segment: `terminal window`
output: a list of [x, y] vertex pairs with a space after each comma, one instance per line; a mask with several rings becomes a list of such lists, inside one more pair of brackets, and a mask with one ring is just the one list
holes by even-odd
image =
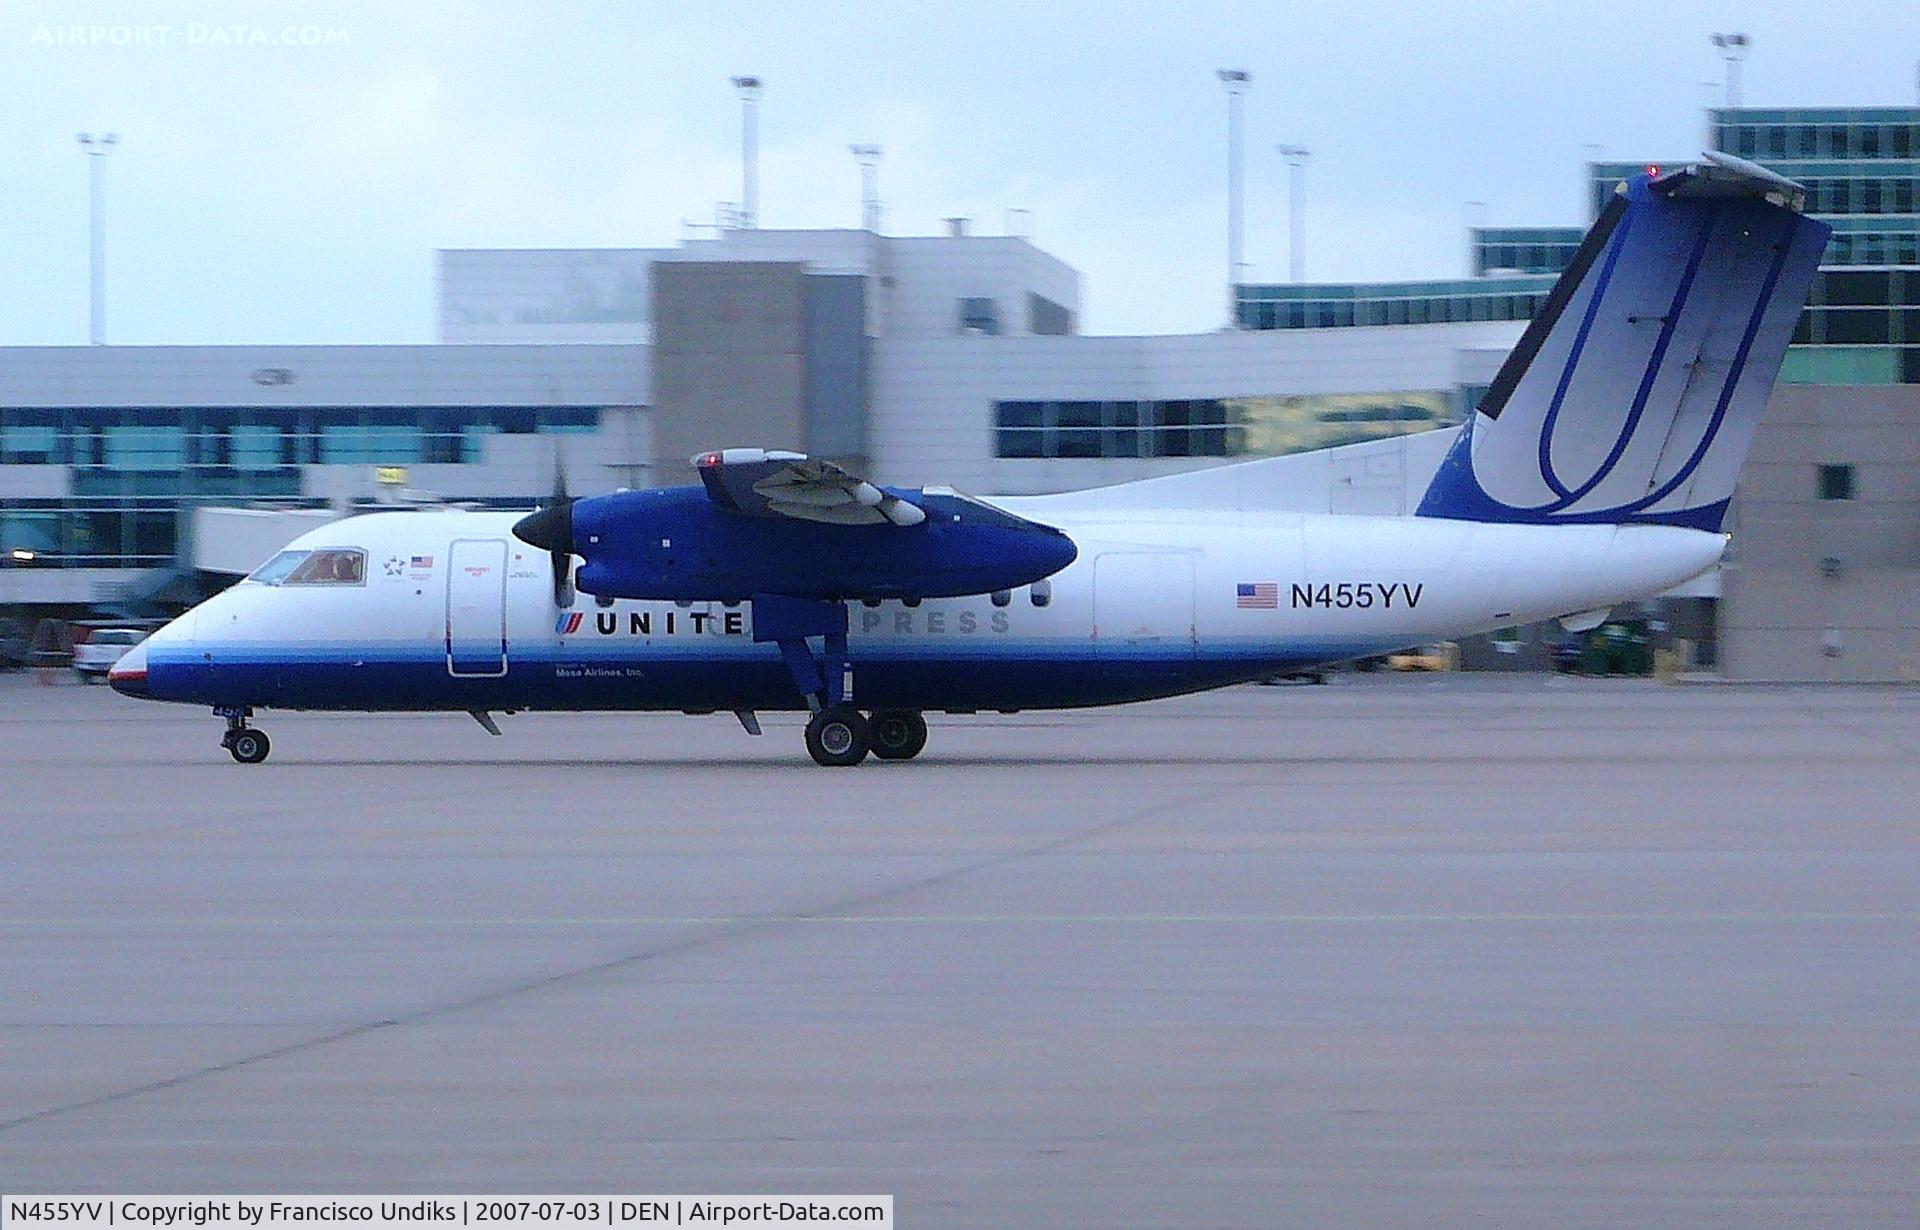
[[0, 429], [0, 463], [17, 464], [54, 463], [59, 457], [59, 433], [55, 427], [43, 425], [15, 425]]
[[959, 326], [961, 332], [994, 335], [1000, 334], [1001, 330], [996, 302], [990, 297], [965, 297], [959, 300]]
[[1001, 401], [994, 403], [994, 448], [999, 458], [1135, 458], [1272, 456], [1379, 440], [1461, 422], [1468, 403], [1457, 390], [1419, 390], [1368, 394], [1320, 394], [1127, 401]]
[[1855, 498], [1855, 481], [1854, 466], [1850, 464], [1820, 464], [1818, 468], [1818, 498], [1823, 501], [1849, 501]]

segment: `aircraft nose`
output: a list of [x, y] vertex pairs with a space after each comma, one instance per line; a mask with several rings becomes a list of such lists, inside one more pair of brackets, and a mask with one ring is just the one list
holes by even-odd
[[134, 698], [148, 698], [150, 694], [148, 682], [148, 646], [143, 643], [132, 647], [108, 672], [109, 685], [117, 692]]

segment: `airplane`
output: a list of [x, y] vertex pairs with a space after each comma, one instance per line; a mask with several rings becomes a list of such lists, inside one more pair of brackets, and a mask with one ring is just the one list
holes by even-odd
[[465, 712], [496, 736], [495, 712], [637, 710], [731, 713], [754, 735], [760, 710], [807, 710], [806, 749], [824, 767], [915, 758], [928, 741], [926, 714], [1103, 706], [1196, 692], [1456, 636], [1560, 616], [1570, 627], [1595, 626], [1612, 605], [1656, 596], [1714, 567], [1725, 549], [1724, 514], [1831, 228], [1804, 216], [1804, 188], [1751, 162], [1711, 152], [1699, 163], [1634, 175], [1618, 186], [1408, 516], [1313, 514], [1236, 504], [1231, 492], [1257, 489], [1261, 460], [1086, 492], [982, 501], [942, 487], [887, 487], [797, 451], [725, 448], [693, 459], [701, 484], [571, 498], [557, 469], [554, 496], [530, 514], [464, 511], [382, 513], [351, 517], [304, 534], [247, 578], [166, 625], [111, 670], [111, 685], [128, 696], [209, 706], [227, 722], [222, 744], [239, 763], [266, 761], [271, 743], [250, 720], [258, 709]]

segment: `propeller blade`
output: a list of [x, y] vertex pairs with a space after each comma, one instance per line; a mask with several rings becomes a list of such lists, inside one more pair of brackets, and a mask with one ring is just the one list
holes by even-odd
[[556, 440], [554, 451], [553, 490], [548, 502], [514, 524], [511, 532], [524, 543], [549, 553], [554, 602], [557, 607], [571, 606], [574, 600], [571, 572], [573, 548], [571, 506], [574, 501], [569, 493], [563, 453]]

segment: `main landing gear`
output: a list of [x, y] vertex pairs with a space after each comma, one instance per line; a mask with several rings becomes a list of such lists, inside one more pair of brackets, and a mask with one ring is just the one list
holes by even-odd
[[244, 764], [257, 764], [267, 760], [272, 745], [265, 732], [249, 726], [247, 720], [252, 714], [251, 707], [215, 709], [216, 714], [227, 719], [227, 729], [221, 740], [221, 744], [237, 762]]
[[[844, 602], [800, 599], [771, 595], [753, 596], [753, 634], [756, 641], [776, 643], [794, 683], [813, 713], [804, 733], [808, 753], [821, 766], [840, 767], [859, 764], [870, 752], [881, 759], [906, 760], [916, 756], [925, 746], [928, 728], [920, 712], [908, 710], [877, 710], [866, 716], [851, 703], [847, 651], [848, 614]], [[817, 657], [808, 639], [821, 638], [821, 651]], [[744, 716], [741, 723], [754, 733]]]
[[882, 760], [908, 760], [918, 755], [925, 746], [928, 736], [928, 725], [920, 712], [907, 710], [876, 710], [868, 720], [873, 754]]
[[907, 710], [879, 710], [866, 717], [850, 705], [837, 704], [825, 707], [814, 714], [806, 727], [805, 738], [808, 751], [818, 764], [829, 767], [856, 765], [870, 753], [882, 760], [909, 760], [925, 747], [928, 735], [927, 723], [919, 712]]
[[825, 707], [814, 713], [805, 730], [806, 748], [817, 764], [828, 767], [854, 766], [865, 758], [872, 746], [871, 726], [858, 710], [842, 703]]

